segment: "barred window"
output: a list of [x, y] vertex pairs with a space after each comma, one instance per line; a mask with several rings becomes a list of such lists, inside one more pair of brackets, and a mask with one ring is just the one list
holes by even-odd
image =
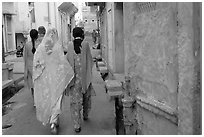
[[155, 10], [156, 10], [156, 2], [137, 2], [136, 5], [137, 12], [140, 14], [142, 13], [149, 12]]

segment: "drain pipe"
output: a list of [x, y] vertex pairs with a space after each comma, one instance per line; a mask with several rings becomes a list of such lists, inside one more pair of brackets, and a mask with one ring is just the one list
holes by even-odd
[[123, 115], [125, 130], [126, 135], [131, 135], [135, 134], [134, 127], [134, 119], [135, 119], [133, 107], [135, 101], [130, 95], [130, 78], [129, 76], [125, 76], [125, 83], [123, 85], [125, 90], [125, 94], [123, 100], [122, 98], [123, 108]]

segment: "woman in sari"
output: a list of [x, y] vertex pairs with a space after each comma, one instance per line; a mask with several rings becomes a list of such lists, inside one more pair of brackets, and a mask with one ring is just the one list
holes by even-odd
[[88, 119], [88, 114], [91, 108], [91, 95], [95, 95], [91, 82], [92, 78], [92, 72], [93, 62], [88, 42], [83, 41], [84, 37], [84, 32], [81, 28], [77, 27], [73, 29], [73, 35], [74, 39], [72, 43], [71, 41], [68, 46], [67, 58], [74, 71], [74, 76], [68, 86], [68, 93], [71, 97], [70, 103], [71, 115], [74, 124], [74, 128], [75, 132], [80, 132], [81, 130], [81, 112], [83, 106], [83, 119], [86, 120]]
[[48, 30], [44, 38], [41, 43], [38, 47], [34, 56], [33, 67], [33, 73], [34, 89], [35, 91], [34, 96], [36, 107], [36, 113], [37, 119], [43, 123], [43, 126], [50, 122], [51, 133], [56, 134], [57, 134], [57, 128], [59, 125], [58, 121], [59, 117], [59, 115], [61, 112], [61, 104], [63, 96], [63, 92], [67, 86], [72, 77], [73, 73], [74, 74], [72, 69], [65, 57], [63, 51], [62, 45], [59, 44], [58, 39], [58, 35], [57, 30], [53, 28]]
[[[39, 42], [37, 41], [38, 37], [38, 31], [34, 29], [33, 28], [30, 32], [31, 41], [30, 41], [25, 45], [24, 50], [24, 60], [25, 64], [24, 68], [24, 72], [25, 86], [29, 88], [28, 89], [31, 91], [32, 97], [34, 93], [33, 84], [32, 76], [33, 74], [33, 60], [34, 54], [38, 45], [39, 45]], [[35, 104], [34, 105], [35, 107]]]

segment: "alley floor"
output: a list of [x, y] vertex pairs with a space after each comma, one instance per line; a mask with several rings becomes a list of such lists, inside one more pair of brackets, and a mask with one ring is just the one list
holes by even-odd
[[[88, 121], [82, 121], [82, 129], [80, 133], [74, 133], [73, 126], [71, 121], [70, 108], [70, 97], [65, 96], [62, 103], [62, 113], [60, 116], [60, 120], [59, 135], [73, 135], [77, 134], [84, 135], [112, 135], [116, 134], [115, 127], [114, 106], [114, 102], [110, 101], [108, 96], [105, 92], [105, 84], [101, 77], [99, 72], [96, 69], [94, 64], [93, 73], [93, 86], [96, 92], [96, 96], [92, 96], [92, 109], [90, 112]], [[51, 135], [49, 125], [43, 126], [36, 118], [35, 108], [33, 106], [33, 100], [31, 94], [27, 88], [23, 88], [7, 102], [9, 107], [6, 114], [2, 116], [2, 126], [9, 128], [2, 129], [2, 134], [5, 135]], [[17, 59], [16, 62], [19, 61], [18, 65], [16, 65], [16, 71], [23, 71], [22, 59]], [[90, 37], [86, 38], [92, 45]]]
[[[36, 118], [35, 112], [35, 108], [33, 108], [33, 100], [29, 91], [25, 88], [23, 88], [13, 97], [9, 100], [11, 108], [10, 112], [2, 117], [2, 125], [7, 125], [11, 124], [12, 126], [9, 128], [1, 130], [3, 135], [50, 135], [49, 125], [43, 126]], [[93, 96], [92, 101], [92, 109], [89, 116], [90, 119], [86, 122], [82, 122], [82, 131], [78, 134], [85, 135], [111, 135], [115, 134], [114, 110], [114, 106], [113, 102], [110, 102], [104, 88], [104, 82], [100, 76], [99, 72], [97, 72], [94, 66], [93, 73], [93, 85], [96, 92], [96, 96]], [[59, 135], [72, 135], [76, 134], [73, 129], [73, 126], [71, 121], [70, 108], [70, 101], [69, 97], [65, 96], [63, 102], [62, 109], [62, 113], [60, 116], [60, 122]]]

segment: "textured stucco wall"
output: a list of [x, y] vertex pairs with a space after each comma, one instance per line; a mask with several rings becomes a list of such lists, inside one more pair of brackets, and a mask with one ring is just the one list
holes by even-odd
[[194, 53], [195, 65], [195, 78], [194, 82], [195, 86], [193, 98], [193, 134], [202, 134], [202, 98], [202, 94], [201, 85], [200, 85], [202, 77], [200, 72], [202, 68], [200, 67], [202, 66], [201, 63], [202, 58], [201, 53], [202, 47], [201, 49], [202, 43], [202, 4], [199, 2], [195, 2], [197, 3], [193, 3], [193, 20], [194, 38], [194, 43], [193, 49]]
[[123, 40], [124, 42], [123, 33], [123, 4], [118, 2], [114, 4], [114, 19], [115, 17], [114, 21], [115, 27], [114, 31], [115, 39], [115, 66], [116, 64], [115, 68], [115, 72], [118, 73], [124, 73], [124, 44]]
[[176, 135], [177, 133], [177, 125], [171, 122], [162, 116], [156, 114], [151, 112], [150, 111], [143, 108], [138, 105], [137, 108], [137, 110], [135, 112], [135, 117], [136, 117], [138, 121], [137, 122], [137, 134], [150, 135]]
[[[128, 21], [133, 22], [125, 28], [129, 30], [125, 34], [129, 38], [125, 38], [125, 44], [127, 49], [125, 53], [126, 55], [126, 63], [128, 67], [126, 70], [133, 79], [133, 87], [134, 89], [138, 88], [142, 91], [147, 95], [152, 97], [157, 100], [168, 105], [173, 108], [177, 108], [177, 95], [178, 75], [177, 46], [177, 40], [176, 35], [177, 31], [176, 26], [176, 12], [174, 4], [170, 4], [165, 8], [161, 8], [150, 12], [146, 12], [141, 14], [137, 14], [135, 3], [125, 3], [128, 5], [126, 9], [131, 11], [128, 16], [125, 20], [125, 26]], [[129, 20], [130, 16], [133, 19]]]
[[125, 73], [130, 75], [132, 78], [131, 84], [132, 90], [131, 92], [133, 96], [137, 95], [136, 89], [148, 97], [158, 101], [168, 106], [177, 111], [178, 121], [178, 125], [177, 130], [175, 130], [176, 126], [169, 126], [173, 123], [167, 121], [162, 117], [158, 117], [158, 122], [150, 111], [146, 111], [140, 108], [137, 108], [137, 117], [136, 117], [141, 134], [163, 134], [163, 127], [160, 126], [161, 123], [170, 129], [164, 133], [173, 134], [171, 133], [184, 134], [201, 134], [201, 104], [200, 75], [201, 45], [201, 3], [157, 3], [156, 9], [150, 12], [138, 13], [136, 3], [124, 3], [124, 35], [125, 39], [124, 43], [125, 49]]
[[[177, 16], [175, 3], [158, 3], [156, 10], [149, 12], [138, 13], [136, 3], [124, 3], [124, 35], [125, 39], [124, 43], [125, 49], [125, 70], [126, 74], [129, 74], [132, 78], [131, 84], [132, 88], [132, 96], [136, 95], [135, 89], [139, 89], [146, 96], [162, 103], [175, 110], [177, 109], [178, 66], [177, 28], [176, 23]], [[138, 123], [138, 128], [141, 129], [139, 134], [177, 134], [177, 125], [171, 122], [165, 118], [152, 112], [138, 107], [137, 110], [137, 114], [136, 118]]]
[[114, 47], [115, 49], [114, 41], [114, 37], [115, 39], [114, 34], [114, 2], [107, 2], [106, 4], [107, 20], [107, 33], [108, 49], [108, 59], [107, 61], [109, 69], [111, 69], [113, 72], [115, 69], [115, 52]]
[[198, 100], [202, 97], [198, 95], [200, 94], [201, 95], [199, 86], [200, 86], [199, 80], [200, 76], [200, 48], [200, 28], [199, 13], [200, 15], [199, 9], [199, 5], [195, 6], [195, 3], [179, 3], [178, 6], [178, 49], [179, 69], [179, 79], [178, 102], [178, 116], [179, 120], [178, 122], [179, 130], [178, 134], [198, 134], [201, 117], [200, 110], [199, 106], [201, 102]]

